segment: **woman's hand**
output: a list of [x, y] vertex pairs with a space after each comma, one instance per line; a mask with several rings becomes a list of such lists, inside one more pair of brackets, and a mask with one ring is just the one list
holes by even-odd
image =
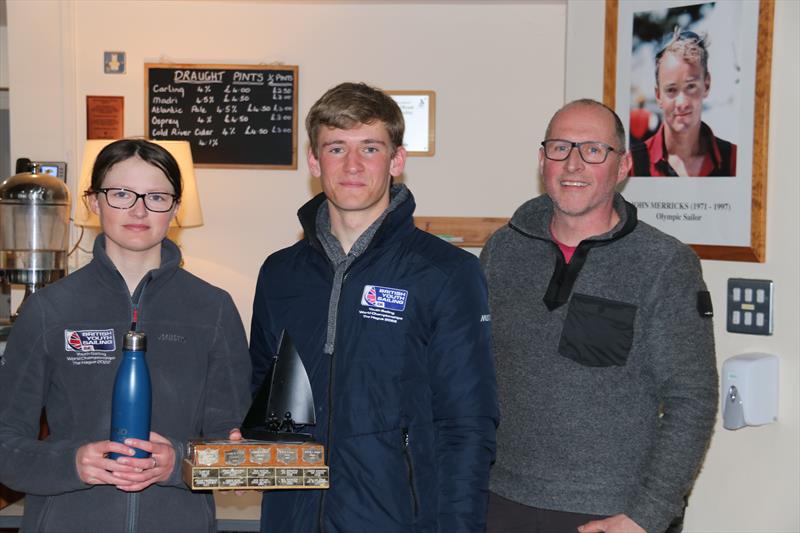
[[114, 473], [135, 473], [137, 470], [135, 466], [107, 458], [108, 453], [115, 452], [127, 456], [133, 455], [135, 451], [130, 447], [120, 443], [107, 440], [88, 443], [78, 448], [76, 455], [76, 469], [80, 478], [84, 483], [92, 485], [101, 485], [108, 484], [120, 486], [121, 478], [115, 477]]
[[114, 484], [121, 490], [131, 492], [140, 491], [155, 483], [168, 480], [171, 475], [175, 465], [176, 456], [175, 451], [170, 441], [156, 432], [151, 432], [149, 441], [134, 439], [125, 439], [125, 445], [152, 453], [149, 458], [122, 457], [117, 459], [118, 464], [134, 469], [130, 471], [115, 470], [112, 475], [115, 480]]

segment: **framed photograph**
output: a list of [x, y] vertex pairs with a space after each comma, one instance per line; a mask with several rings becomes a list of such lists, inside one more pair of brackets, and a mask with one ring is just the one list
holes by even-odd
[[640, 219], [691, 245], [701, 258], [761, 262], [765, 261], [765, 237], [769, 104], [774, 0], [745, 2], [666, 0], [606, 0], [604, 102], [617, 111], [630, 136], [628, 140], [634, 164], [622, 191], [627, 200], [637, 206]]
[[394, 91], [386, 91], [398, 104], [404, 116], [405, 124], [404, 146], [410, 156], [433, 156], [435, 152], [435, 92], [430, 90], [408, 91], [396, 90]]

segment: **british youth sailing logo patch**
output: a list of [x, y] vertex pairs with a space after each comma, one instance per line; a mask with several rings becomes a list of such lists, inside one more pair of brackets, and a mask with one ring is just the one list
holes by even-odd
[[65, 350], [75, 352], [113, 352], [116, 350], [115, 341], [115, 334], [113, 329], [97, 330], [70, 330], [68, 329], [64, 331], [65, 341]]
[[362, 293], [361, 304], [363, 307], [358, 310], [359, 315], [363, 318], [380, 322], [396, 324], [402, 321], [404, 317], [400, 314], [405, 310], [408, 298], [408, 291], [401, 289], [392, 288], [373, 285], [365, 285]]
[[364, 289], [362, 293], [361, 305], [374, 308], [378, 308], [396, 311], [403, 311], [406, 306], [408, 291], [400, 289], [391, 288], [372, 285], [365, 285]]

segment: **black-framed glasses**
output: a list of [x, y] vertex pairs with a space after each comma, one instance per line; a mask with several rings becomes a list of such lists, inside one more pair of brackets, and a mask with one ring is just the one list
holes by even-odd
[[585, 163], [592, 164], [601, 164], [605, 162], [610, 152], [616, 152], [621, 153], [625, 150], [618, 150], [607, 144], [595, 141], [576, 142], [560, 139], [548, 139], [541, 143], [544, 149], [545, 158], [556, 161], [564, 161], [570, 156], [572, 149], [577, 147], [581, 158]]
[[140, 198], [142, 199], [146, 209], [150, 211], [159, 213], [169, 211], [174, 205], [176, 201], [176, 195], [165, 192], [159, 192], [139, 193], [123, 188], [100, 188], [93, 192], [103, 193], [109, 206], [118, 209], [128, 209], [133, 207]]

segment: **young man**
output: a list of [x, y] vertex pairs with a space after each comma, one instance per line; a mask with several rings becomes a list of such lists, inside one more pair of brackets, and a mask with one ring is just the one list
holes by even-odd
[[663, 532], [681, 511], [711, 435], [716, 413], [717, 382], [710, 303], [697, 258], [689, 247], [636, 219], [636, 208], [614, 191], [627, 175], [631, 161], [624, 148], [625, 132], [619, 119], [611, 109], [593, 100], [580, 100], [564, 106], [551, 120], [538, 159], [546, 194], [522, 204], [508, 225], [492, 235], [481, 256], [489, 284], [500, 407], [504, 422], [498, 432], [498, 456], [492, 474], [488, 531], [493, 533], [578, 531], [582, 533]]
[[298, 211], [305, 239], [268, 257], [260, 272], [256, 291], [251, 338], [254, 384], [260, 384], [270, 366], [280, 332], [285, 329], [294, 342], [310, 378], [316, 406], [317, 425], [311, 429], [315, 439], [325, 445], [330, 473], [330, 489], [265, 492], [262, 507], [262, 532], [453, 532], [484, 531], [489, 469], [494, 456], [497, 409], [485, 282], [477, 258], [413, 227], [414, 200], [407, 187], [391, 183], [403, 171], [406, 154], [402, 146], [404, 123], [399, 107], [387, 94], [363, 84], [344, 83], [328, 91], [311, 109], [306, 121], [310, 147], [307, 155], [310, 172], [320, 180], [323, 191]]
[[655, 77], [656, 81], [655, 91], [657, 103], [662, 112], [662, 124], [652, 137], [632, 147], [633, 165], [631, 169], [631, 176], [681, 176], [685, 177], [736, 176], [736, 145], [715, 136], [710, 127], [701, 120], [703, 101], [708, 96], [711, 85], [711, 77], [708, 68], [707, 40], [693, 32], [676, 30], [670, 40], [656, 55]]

